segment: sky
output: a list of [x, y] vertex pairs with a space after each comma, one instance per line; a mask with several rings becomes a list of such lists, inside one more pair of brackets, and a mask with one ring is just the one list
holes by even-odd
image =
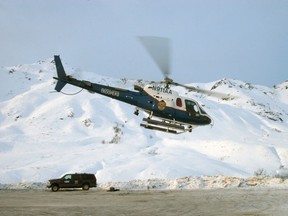
[[50, 58], [54, 55], [60, 55], [62, 60], [78, 71], [92, 71], [100, 75], [132, 79], [139, 79], [161, 81], [163, 77], [159, 69], [151, 59], [137, 38], [139, 36], [147, 36], [168, 37], [171, 42], [171, 79], [185, 84], [199, 82], [210, 82], [224, 78], [236, 79], [255, 84], [270, 86], [281, 83], [288, 79], [288, 0], [28, 0], [0, 0], [0, 67], [32, 63]]

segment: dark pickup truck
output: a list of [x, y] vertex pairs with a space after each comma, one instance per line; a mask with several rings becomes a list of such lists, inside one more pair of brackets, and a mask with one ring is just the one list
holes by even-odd
[[81, 188], [84, 190], [89, 190], [90, 187], [97, 187], [97, 182], [96, 178], [94, 174], [80, 173], [77, 173], [73, 174], [67, 174], [62, 177], [58, 179], [52, 179], [48, 181], [47, 187], [50, 188], [51, 188], [51, 190], [55, 192], [59, 190], [59, 188]]

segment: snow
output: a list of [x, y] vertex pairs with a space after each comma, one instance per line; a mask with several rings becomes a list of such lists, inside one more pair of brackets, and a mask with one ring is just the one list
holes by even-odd
[[[147, 130], [138, 126], [145, 114], [134, 115], [134, 107], [103, 96], [82, 91], [78, 94], [69, 96], [54, 91], [56, 71], [52, 58], [37, 63], [1, 68], [0, 73], [1, 84], [0, 89], [0, 184], [5, 185], [10, 184], [16, 186], [29, 182], [25, 186], [61, 176], [69, 172], [85, 172], [94, 173], [102, 187], [114, 186], [124, 188], [152, 188], [155, 180], [158, 188], [170, 189], [209, 188], [218, 187], [216, 183], [229, 181], [231, 185], [248, 185], [248, 180], [260, 172], [270, 178], [260, 185], [271, 184], [281, 180], [281, 185], [287, 185], [286, 181], [273, 177], [280, 173], [287, 175], [288, 159], [288, 82], [286, 81], [271, 88], [242, 82], [238, 80], [224, 79], [209, 83], [195, 83], [191, 85], [231, 94], [231, 97], [222, 99], [190, 92], [180, 87], [174, 87], [182, 96], [195, 98], [214, 119], [214, 126], [198, 127], [191, 133], [176, 135]], [[107, 77], [90, 72], [76, 71], [68, 65], [63, 64], [67, 73], [84, 80], [122, 88], [133, 89], [133, 84], [145, 85], [146, 81]], [[69, 94], [78, 93], [80, 89], [73, 86], [66, 85], [63, 91]]]
[[[187, 177], [173, 179], [158, 179], [136, 180], [132, 180], [128, 182], [107, 182], [98, 184], [96, 190], [108, 190], [112, 187], [122, 190], [184, 190], [207, 189], [224, 189], [222, 188], [231, 189], [252, 189], [271, 188], [276, 189], [287, 188], [288, 184], [288, 180], [283, 179], [279, 178], [267, 177], [254, 177], [244, 178], [224, 176], [191, 176]], [[47, 190], [47, 184], [43, 182], [19, 182], [21, 183], [9, 184], [0, 184], [0, 190]]]

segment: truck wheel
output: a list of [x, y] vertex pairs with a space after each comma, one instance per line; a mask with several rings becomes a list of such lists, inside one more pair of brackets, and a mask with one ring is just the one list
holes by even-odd
[[59, 186], [55, 184], [53, 185], [52, 185], [51, 189], [53, 192], [57, 192], [59, 190]]
[[85, 190], [89, 190], [89, 184], [83, 184], [82, 189]]

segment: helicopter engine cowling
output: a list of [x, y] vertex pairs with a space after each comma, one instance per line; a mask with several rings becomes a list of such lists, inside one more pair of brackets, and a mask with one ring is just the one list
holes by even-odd
[[141, 92], [143, 92], [143, 88], [141, 86], [135, 85], [134, 86], [134, 90]]

